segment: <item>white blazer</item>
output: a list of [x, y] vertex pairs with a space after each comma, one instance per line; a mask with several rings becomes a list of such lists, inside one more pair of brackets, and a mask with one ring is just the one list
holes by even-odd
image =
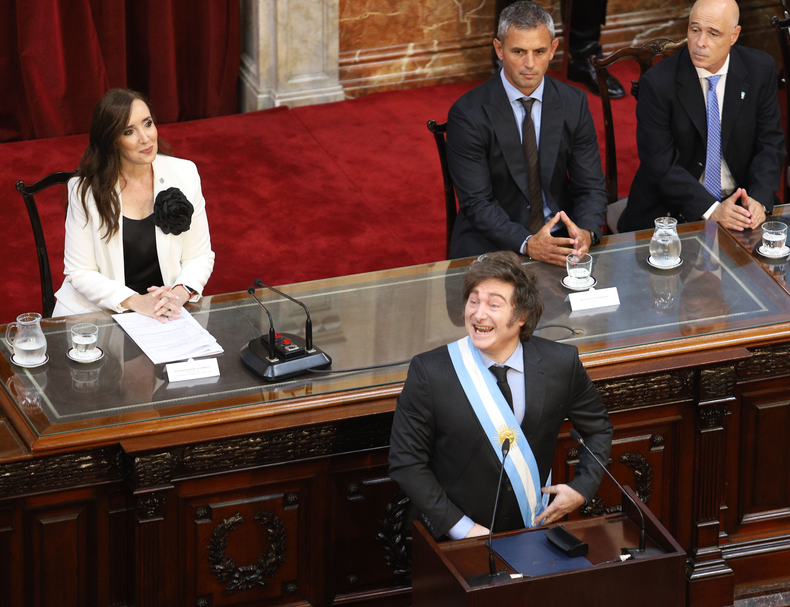
[[[59, 316], [104, 310], [122, 312], [126, 310], [119, 304], [136, 292], [126, 286], [123, 253], [123, 222], [121, 217], [118, 232], [108, 241], [103, 238], [104, 229], [100, 229], [101, 221], [91, 193], [87, 192], [88, 217], [78, 196], [79, 178], [72, 178], [68, 184], [68, 207], [65, 228], [64, 272], [65, 280], [56, 294], [57, 302], [52, 316]], [[178, 187], [194, 207], [190, 229], [177, 236], [163, 233], [159, 227], [155, 228], [157, 254], [165, 286], [186, 285], [198, 292], [189, 301], [197, 301], [212, 272], [215, 255], [211, 248], [209, 230], [199, 175], [195, 165], [190, 161], [157, 154], [153, 164], [154, 198], [162, 191], [172, 187]]]

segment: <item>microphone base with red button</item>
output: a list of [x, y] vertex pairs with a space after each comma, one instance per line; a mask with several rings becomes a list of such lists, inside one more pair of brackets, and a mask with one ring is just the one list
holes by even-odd
[[313, 370], [319, 370], [328, 369], [332, 363], [331, 357], [316, 347], [307, 352], [305, 339], [297, 335], [288, 333], [277, 333], [274, 339], [275, 359], [269, 359], [269, 340], [266, 334], [251, 341], [241, 349], [240, 354], [243, 363], [254, 373], [266, 381], [271, 382], [276, 382], [299, 376]]

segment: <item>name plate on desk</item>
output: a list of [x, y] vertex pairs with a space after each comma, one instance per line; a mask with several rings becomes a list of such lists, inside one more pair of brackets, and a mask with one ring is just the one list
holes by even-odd
[[598, 290], [592, 288], [587, 291], [575, 293], [568, 295], [572, 312], [571, 316], [578, 315], [579, 312], [592, 313], [610, 312], [616, 310], [620, 303], [616, 286]]
[[167, 364], [166, 369], [169, 382], [177, 382], [216, 377], [220, 375], [217, 359], [215, 358], [195, 360], [191, 359], [185, 362]]

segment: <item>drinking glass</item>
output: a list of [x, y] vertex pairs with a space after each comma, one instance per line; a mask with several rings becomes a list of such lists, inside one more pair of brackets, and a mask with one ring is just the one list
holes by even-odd
[[762, 252], [768, 255], [778, 255], [785, 246], [787, 237], [787, 226], [784, 222], [770, 221], [762, 224]]
[[97, 356], [96, 346], [98, 338], [98, 327], [91, 323], [80, 323], [75, 325], [71, 329], [72, 354], [75, 359], [90, 361]]
[[566, 267], [568, 276], [566, 283], [570, 286], [577, 287], [581, 287], [589, 283], [591, 275], [592, 261], [591, 255], [584, 253], [578, 256], [571, 254], [566, 256]]

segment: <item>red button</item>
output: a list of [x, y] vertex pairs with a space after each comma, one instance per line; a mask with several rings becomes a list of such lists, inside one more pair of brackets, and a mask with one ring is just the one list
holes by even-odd
[[291, 344], [291, 340], [286, 338], [282, 340], [282, 344], [284, 345], [288, 345]]
[[275, 335], [276, 340], [277, 339], [281, 338], [281, 334], [277, 333]]

